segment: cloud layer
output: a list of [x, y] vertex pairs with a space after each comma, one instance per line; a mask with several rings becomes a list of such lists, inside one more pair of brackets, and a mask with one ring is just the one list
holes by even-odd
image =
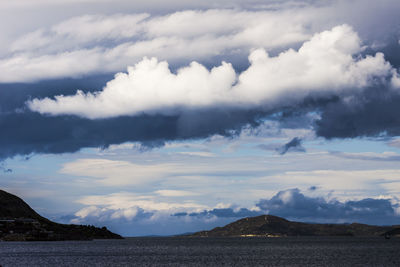
[[[0, 82], [29, 82], [47, 79], [70, 77], [80, 77], [93, 74], [118, 72], [140, 60], [145, 56], [168, 60], [175, 68], [196, 60], [209, 65], [214, 65], [222, 59], [244, 68], [246, 64], [245, 59], [250, 49], [262, 48], [275, 53], [291, 47], [296, 47], [315, 33], [345, 23], [353, 26], [372, 47], [378, 48], [384, 46], [387, 42], [388, 35], [396, 34], [397, 14], [400, 6], [397, 0], [385, 0], [365, 5], [362, 0], [348, 1], [335, 0], [325, 1], [298, 0], [270, 1], [210, 1], [170, 1], [166, 4], [158, 0], [145, 2], [120, 0], [112, 6], [108, 0], [94, 2], [90, 0], [64, 1], [36, 1], [32, 5], [28, 0], [0, 3], [0, 12], [6, 24], [14, 27], [0, 26], [3, 34], [0, 39], [4, 41], [0, 46]], [[24, 16], [24, 24], [16, 18]], [[359, 10], [357, 16], [350, 10]]]
[[231, 64], [223, 62], [221, 66], [213, 68], [209, 71], [206, 67], [194, 61], [188, 66], [177, 70], [176, 74], [172, 73], [165, 61], [159, 62], [156, 58], [142, 60], [133, 67], [128, 67], [128, 73], [118, 73], [112, 81], [108, 82], [102, 91], [86, 94], [79, 90], [75, 96], [56, 96], [54, 100], [49, 98], [41, 99], [34, 99], [28, 103], [29, 109], [42, 113], [54, 115], [67, 114], [76, 115], [92, 119], [147, 113], [176, 114], [176, 110], [185, 109], [212, 108], [219, 106], [254, 108], [260, 107], [271, 109], [287, 105], [299, 104], [306, 96], [315, 94], [326, 95], [345, 95], [373, 84], [375, 80], [390, 80], [395, 88], [398, 74], [384, 58], [383, 54], [378, 53], [374, 56], [356, 57], [362, 51], [361, 42], [357, 34], [346, 24], [315, 35], [296, 51], [291, 49], [281, 53], [275, 57], [271, 57], [262, 49], [253, 51], [249, 57], [250, 67], [237, 76]]
[[253, 47], [262, 47], [270, 49], [291, 45], [303, 41], [309, 37], [308, 30], [301, 26], [308, 20], [305, 15], [291, 11], [276, 12], [270, 11], [257, 11], [223, 10], [216, 9], [201, 11], [188, 10], [161, 16], [152, 16], [146, 13], [138, 14], [86, 15], [70, 18], [49, 28], [41, 28], [26, 34], [13, 41], [9, 48], [7, 57], [0, 59], [0, 82], [26, 82], [52, 78], [73, 77], [96, 73], [106, 73], [119, 71], [136, 62], [145, 56], [155, 56], [164, 60], [169, 60], [175, 64], [195, 60], [212, 61], [212, 58], [225, 55], [229, 57], [241, 57]]

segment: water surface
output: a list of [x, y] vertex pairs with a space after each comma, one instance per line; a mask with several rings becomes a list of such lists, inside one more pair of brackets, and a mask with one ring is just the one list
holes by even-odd
[[254, 238], [173, 238], [128, 238], [124, 240], [67, 241], [59, 242], [0, 242], [0, 263], [3, 267], [14, 266], [168, 266], [287, 266], [400, 266], [400, 238], [394, 238], [387, 240], [382, 238], [327, 237]]

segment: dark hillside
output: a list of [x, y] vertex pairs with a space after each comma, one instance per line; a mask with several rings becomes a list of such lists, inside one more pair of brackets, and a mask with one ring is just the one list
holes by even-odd
[[2, 190], [0, 190], [0, 240], [11, 241], [22, 241], [45, 240], [80, 240], [103, 239], [119, 239], [123, 237], [109, 231], [106, 227], [98, 228], [93, 226], [77, 225], [66, 225], [53, 222], [41, 216], [37, 213], [26, 203], [18, 197]]
[[294, 236], [381, 236], [390, 231], [397, 232], [392, 229], [398, 229], [394, 226], [374, 226], [356, 223], [350, 224], [318, 224], [294, 222], [276, 216], [268, 215], [261, 215], [263, 216], [251, 217], [242, 219], [222, 227], [218, 227], [208, 231], [204, 231], [196, 233], [190, 236], [209, 237], [247, 237], [256, 236], [271, 237]]
[[20, 198], [5, 191], [0, 190], [0, 218], [4, 219], [21, 218], [28, 218], [40, 220], [47, 220], [38, 214], [26, 203]]

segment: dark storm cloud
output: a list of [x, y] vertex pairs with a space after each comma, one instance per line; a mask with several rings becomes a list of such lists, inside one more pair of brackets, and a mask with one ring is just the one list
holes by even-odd
[[52, 96], [56, 94], [62, 94], [67, 95], [75, 93], [77, 89], [87, 92], [100, 90], [114, 75], [110, 74], [108, 75], [97, 75], [76, 79], [70, 78], [42, 81], [34, 83], [0, 83], [0, 113], [9, 112], [13, 112], [17, 109], [25, 108], [25, 103], [29, 98]]
[[[320, 105], [321, 119], [317, 121], [315, 127], [317, 135], [327, 138], [351, 138], [367, 136], [372, 137], [382, 136], [391, 137], [400, 135], [400, 90], [391, 88], [388, 82], [375, 81], [376, 85], [366, 89], [350, 98], [342, 99], [335, 101], [328, 102], [324, 105]], [[378, 51], [384, 53], [386, 60], [396, 69], [400, 68], [400, 35], [398, 31], [395, 35], [387, 35], [375, 49], [372, 44], [370, 48], [365, 50], [365, 54], [373, 54]]]
[[112, 144], [118, 144], [130, 141], [141, 143], [143, 149], [162, 146], [165, 141], [190, 139], [195, 138], [203, 138], [216, 134], [231, 136], [239, 133], [242, 127], [246, 125], [257, 126], [261, 115], [258, 111], [241, 111], [218, 109], [195, 111], [188, 111], [181, 115], [172, 116], [158, 115], [142, 115], [134, 117], [124, 116], [108, 119], [91, 120], [72, 116], [45, 116], [29, 111], [23, 105], [29, 96], [52, 95], [56, 89], [66, 91], [73, 90], [80, 87], [98, 89], [104, 77], [90, 78], [87, 83], [83, 80], [67, 80], [43, 82], [36, 84], [20, 84], [0, 85], [0, 159], [21, 155], [29, 155], [33, 153], [60, 153], [75, 152], [82, 148], [89, 147], [96, 147], [105, 148]]
[[[393, 137], [400, 135], [400, 90], [391, 87], [390, 81], [384, 80], [376, 80], [372, 86], [344, 97], [340, 97], [336, 95], [322, 97], [317, 95], [311, 95], [305, 98], [302, 103], [288, 107], [284, 107], [280, 110], [275, 110], [274, 115], [267, 118], [279, 122], [281, 128], [310, 128], [314, 129], [317, 136], [323, 137], [328, 139], [337, 138], [355, 138], [362, 137], [383, 138], [387, 140]], [[389, 57], [399, 64], [395, 56], [389, 54]], [[397, 45], [397, 54], [400, 55], [400, 45]], [[308, 116], [312, 114], [317, 116]]]
[[92, 121], [75, 117], [61, 116], [63, 117], [46, 117], [29, 112], [23, 113], [0, 114], [0, 123], [2, 130], [0, 133], [1, 158], [11, 157], [15, 155], [28, 155], [32, 153], [56, 153], [75, 152], [84, 147], [106, 147], [111, 144], [117, 144], [131, 140], [134, 141], [151, 141], [163, 138], [172, 138], [174, 135], [174, 123], [176, 123], [176, 118], [159, 117], [121, 117], [116, 119]]
[[281, 191], [270, 199], [266, 199], [260, 200], [257, 206], [266, 213], [275, 215], [294, 220], [316, 222], [355, 222], [380, 225], [399, 224], [400, 217], [395, 214], [395, 209], [399, 208], [399, 204], [392, 204], [389, 199], [378, 199], [368, 198], [357, 201], [351, 201], [341, 202], [336, 200], [329, 201], [321, 197], [312, 197], [306, 196], [298, 189], [289, 189], [291, 190]]
[[392, 91], [388, 88], [382, 87], [368, 88], [362, 93], [351, 98], [328, 104], [322, 108], [321, 119], [316, 122], [316, 133], [320, 136], [327, 138], [351, 138], [365, 136], [370, 136], [375, 137], [380, 135], [387, 136], [396, 136], [400, 135], [400, 94]]

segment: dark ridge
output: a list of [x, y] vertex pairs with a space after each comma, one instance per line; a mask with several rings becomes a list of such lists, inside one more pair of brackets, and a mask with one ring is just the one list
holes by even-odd
[[29, 218], [39, 220], [48, 220], [37, 213], [26, 203], [20, 198], [5, 191], [0, 190], [0, 218], [4, 219], [21, 218]]
[[400, 234], [400, 230], [399, 226], [375, 226], [357, 223], [347, 224], [318, 224], [297, 222], [293, 222], [277, 216], [269, 215], [263, 215], [261, 216], [245, 218], [229, 224], [223, 227], [218, 227], [208, 231], [203, 231], [192, 234], [191, 237], [273, 237], [296, 236], [386, 236], [395, 236]]
[[26, 203], [18, 197], [2, 190], [0, 190], [0, 241], [37, 241], [78, 240], [107, 239], [122, 239], [120, 235], [111, 232], [105, 227], [100, 228], [87, 225], [70, 225], [55, 223], [41, 216], [37, 213]]

